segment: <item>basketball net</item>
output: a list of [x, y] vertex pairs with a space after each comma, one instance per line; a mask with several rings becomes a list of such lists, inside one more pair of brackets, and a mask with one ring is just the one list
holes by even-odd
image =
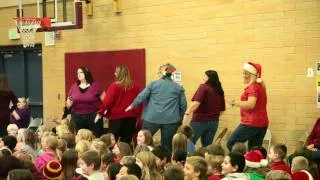
[[41, 27], [42, 18], [22, 18], [18, 17], [20, 18], [14, 18], [16, 24], [18, 29], [20, 32], [21, 38], [23, 45], [24, 48], [29, 47], [34, 47], [35, 45], [35, 36], [37, 29]]

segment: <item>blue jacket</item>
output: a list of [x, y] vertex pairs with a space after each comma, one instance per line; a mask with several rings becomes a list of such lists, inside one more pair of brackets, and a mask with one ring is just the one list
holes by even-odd
[[186, 110], [187, 105], [185, 93], [183, 87], [176, 83], [170, 78], [165, 77], [155, 81], [151, 82], [135, 99], [131, 106], [134, 108], [136, 107], [144, 101], [145, 105], [142, 116], [143, 120], [151, 123], [160, 124], [171, 124], [175, 123], [180, 122], [182, 117]]

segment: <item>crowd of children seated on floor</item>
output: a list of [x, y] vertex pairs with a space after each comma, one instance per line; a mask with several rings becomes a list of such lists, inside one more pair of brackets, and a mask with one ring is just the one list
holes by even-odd
[[196, 148], [189, 139], [192, 137], [192, 129], [188, 126], [181, 127], [173, 137], [171, 153], [157, 142], [154, 142], [150, 132], [144, 129], [139, 131], [136, 145], [130, 145], [121, 141], [116, 142], [112, 133], [105, 134], [98, 138], [94, 136], [92, 132], [86, 129], [81, 129], [76, 133], [67, 121], [63, 121], [55, 128], [55, 132], [42, 125], [37, 133], [30, 129], [19, 128], [13, 124], [9, 125], [7, 129], [9, 135], [2, 138], [0, 142], [0, 179], [18, 180], [22, 179], [31, 179], [74, 180], [78, 179], [101, 180], [134, 180], [138, 179], [145, 180], [193, 180], [242, 179], [258, 180], [266, 179], [270, 180], [277, 179], [310, 180], [316, 178], [310, 169], [310, 164], [307, 158], [300, 156], [293, 157], [291, 165], [286, 162], [287, 150], [285, 144], [274, 144], [268, 153], [263, 147], [255, 147], [247, 151], [245, 143], [236, 143], [233, 147], [231, 152], [226, 153], [220, 144], [212, 144], [204, 148]]

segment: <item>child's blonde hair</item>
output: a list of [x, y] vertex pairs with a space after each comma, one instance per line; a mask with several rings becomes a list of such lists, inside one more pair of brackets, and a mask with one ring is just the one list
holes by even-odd
[[89, 150], [90, 146], [90, 142], [86, 140], [81, 140], [77, 142], [75, 148], [76, 152], [77, 151], [79, 155], [80, 158], [81, 156], [84, 152], [85, 152]]
[[39, 125], [38, 132], [38, 138], [41, 139], [43, 139], [41, 138], [49, 134], [51, 131], [50, 127], [46, 125], [41, 125], [40, 127]]
[[145, 175], [143, 179], [146, 180], [161, 180], [162, 178], [160, 174], [158, 173], [157, 169], [156, 160], [156, 156], [151, 152], [146, 151], [142, 151], [136, 155], [136, 158], [140, 160], [142, 162], [144, 171], [145, 171]]
[[7, 127], [8, 136], [9, 135], [16, 137], [17, 137], [18, 129], [19, 129], [17, 125], [15, 124], [9, 124]]
[[46, 147], [53, 151], [57, 151], [56, 150], [59, 144], [58, 143], [58, 138], [56, 136], [50, 135], [46, 135], [48, 136], [42, 137], [42, 141], [48, 146]]
[[91, 144], [90, 149], [92, 150], [96, 150], [99, 154], [100, 156], [105, 153], [109, 152], [109, 151], [105, 143], [102, 141], [98, 139], [96, 139], [92, 141]]
[[70, 133], [69, 128], [67, 124], [61, 124], [57, 126], [56, 129], [56, 133], [59, 138], [61, 138], [63, 134], [66, 134]]
[[188, 157], [186, 161], [186, 164], [188, 164], [192, 166], [193, 166], [194, 172], [199, 173], [199, 177], [197, 178], [201, 179], [205, 177], [207, 173], [208, 166], [207, 163], [203, 157], [199, 156], [191, 156], [193, 157]]
[[94, 136], [93, 135], [93, 134], [90, 130], [86, 129], [80, 129], [77, 134], [76, 137], [76, 141], [82, 140], [86, 140], [91, 142], [92, 141]]
[[291, 180], [291, 178], [290, 174], [287, 173], [287, 172], [280, 170], [272, 170], [268, 172], [266, 176], [266, 180]]
[[135, 157], [139, 152], [146, 151], [150, 151], [149, 147], [147, 145], [143, 144], [138, 144], [140, 145], [137, 145], [135, 149], [133, 154], [134, 154]]
[[17, 142], [23, 142], [24, 141], [23, 137], [24, 139], [24, 132], [28, 129], [24, 128], [20, 128], [19, 130], [18, 128], [17, 138]]
[[293, 173], [303, 170], [309, 170], [309, 163], [307, 159], [305, 157], [301, 156], [297, 156], [293, 158], [291, 168], [292, 173]]
[[222, 169], [221, 163], [222, 164], [224, 160], [224, 157], [219, 155], [218, 156], [216, 155], [212, 155], [208, 154], [210, 155], [206, 156], [206, 160], [208, 165], [208, 171], [210, 166], [211, 167], [211, 171], [215, 171], [217, 173], [221, 173]]
[[182, 151], [187, 152], [187, 148], [188, 140], [186, 136], [187, 135], [185, 135], [181, 133], [177, 133], [173, 136], [172, 143], [172, 154], [173, 154], [178, 151]]

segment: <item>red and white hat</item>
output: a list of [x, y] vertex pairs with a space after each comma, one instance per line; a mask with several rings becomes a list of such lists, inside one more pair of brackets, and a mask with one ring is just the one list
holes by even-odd
[[251, 62], [247, 62], [249, 63], [245, 63], [243, 66], [243, 69], [246, 71], [251, 72], [249, 73], [253, 74], [257, 76], [257, 78], [256, 82], [260, 83], [262, 82], [261, 77], [262, 69], [260, 64], [258, 64]]
[[248, 167], [257, 168], [262, 167], [266, 167], [268, 164], [268, 160], [266, 159], [265, 158], [263, 154], [258, 150], [254, 150], [247, 152], [245, 155], [246, 166]]

